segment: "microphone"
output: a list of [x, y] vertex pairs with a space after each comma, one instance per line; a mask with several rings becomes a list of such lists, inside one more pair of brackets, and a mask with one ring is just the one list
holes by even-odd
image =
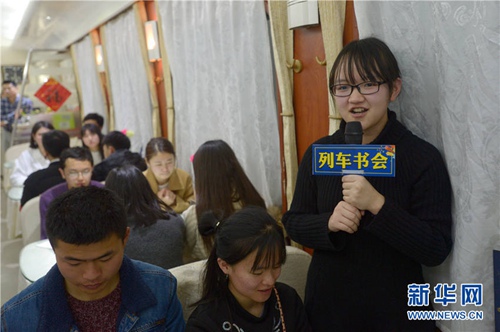
[[346, 123], [345, 132], [344, 131], [346, 144], [362, 144], [362, 141], [363, 131], [361, 123], [358, 121], [352, 121]]

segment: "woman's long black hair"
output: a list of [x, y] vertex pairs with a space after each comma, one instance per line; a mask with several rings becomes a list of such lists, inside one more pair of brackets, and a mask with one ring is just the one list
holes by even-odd
[[153, 191], [146, 178], [138, 168], [132, 165], [126, 165], [110, 171], [105, 181], [105, 187], [116, 193], [123, 200], [126, 210], [129, 222], [134, 227], [144, 227], [152, 225], [158, 220], [166, 220], [170, 218], [170, 208], [162, 201], [161, 201]]
[[283, 264], [286, 258], [286, 246], [282, 227], [276, 221], [264, 208], [255, 206], [248, 206], [235, 213], [226, 219], [221, 221], [213, 212], [208, 212], [203, 215], [199, 223], [200, 231], [204, 234], [215, 234], [213, 247], [207, 261], [204, 277], [202, 297], [197, 304], [215, 299], [215, 298], [228, 296], [228, 282], [226, 276], [218, 265], [217, 259], [220, 258], [230, 265], [237, 264], [255, 251], [256, 257], [252, 267], [252, 272], [259, 267], [267, 268]]

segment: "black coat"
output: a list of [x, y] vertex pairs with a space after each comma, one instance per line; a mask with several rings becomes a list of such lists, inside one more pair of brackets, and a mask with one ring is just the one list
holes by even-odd
[[146, 163], [139, 153], [132, 152], [126, 149], [122, 149], [116, 151], [109, 156], [100, 163], [94, 167], [92, 175], [92, 180], [99, 181], [105, 181], [106, 178], [109, 172], [113, 169], [121, 166], [130, 164], [135, 166], [142, 171], [146, 171], [147, 167]]
[[[442, 263], [451, 250], [451, 185], [445, 165], [439, 151], [433, 146], [414, 135], [399, 122], [393, 112], [389, 112], [389, 122], [372, 144], [396, 144], [396, 177], [366, 177], [375, 189], [385, 196], [385, 204], [376, 216], [366, 212], [361, 221], [358, 231], [352, 234], [340, 231], [335, 233], [328, 231], [328, 221], [336, 205], [343, 199], [341, 176], [312, 176], [312, 147], [306, 151], [299, 168], [294, 196], [290, 209], [283, 217], [283, 223], [292, 240], [314, 249], [312, 261], [309, 269], [305, 297], [305, 306], [314, 332], [331, 331], [434, 331], [434, 321], [408, 321], [407, 310], [431, 310], [430, 306], [422, 307], [408, 307], [407, 286], [413, 283], [424, 284], [422, 265], [434, 266]], [[315, 144], [345, 144], [344, 135], [345, 122], [342, 122], [340, 129], [332, 135], [319, 139]]]
[[35, 172], [29, 175], [24, 184], [23, 194], [21, 200], [21, 206], [23, 206], [26, 202], [35, 197], [38, 196], [48, 189], [52, 187], [65, 181], [62, 177], [59, 171], [60, 165], [60, 161], [54, 161], [46, 168]]

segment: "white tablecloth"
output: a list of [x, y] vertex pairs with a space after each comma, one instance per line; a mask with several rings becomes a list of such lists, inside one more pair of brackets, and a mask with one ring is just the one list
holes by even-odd
[[20, 216], [20, 202], [22, 195], [23, 191], [23, 187], [11, 187], [8, 192], [6, 205], [7, 211], [6, 217], [7, 219], [7, 239], [13, 239], [22, 235]]
[[50, 244], [48, 239], [47, 239], [27, 244], [20, 252], [19, 270], [23, 280], [19, 280], [19, 288], [22, 289], [45, 275], [56, 262], [55, 254]]

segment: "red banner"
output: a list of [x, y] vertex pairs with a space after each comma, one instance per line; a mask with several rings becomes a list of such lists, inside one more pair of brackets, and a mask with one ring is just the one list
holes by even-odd
[[57, 81], [53, 78], [49, 78], [49, 80], [41, 86], [39, 90], [34, 95], [41, 100], [45, 104], [51, 108], [52, 110], [57, 111], [64, 103], [68, 99], [72, 92], [69, 91]]

